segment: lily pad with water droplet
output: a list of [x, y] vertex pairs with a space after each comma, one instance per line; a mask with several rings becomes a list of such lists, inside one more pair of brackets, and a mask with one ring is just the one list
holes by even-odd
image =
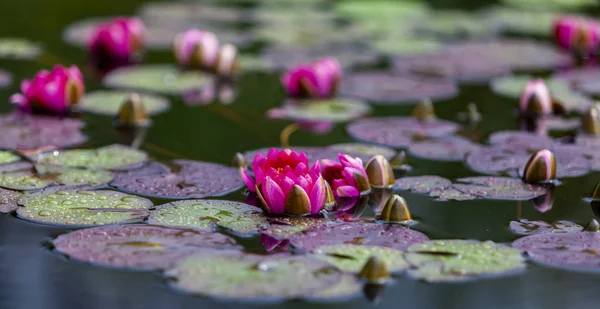
[[262, 233], [279, 240], [288, 239], [294, 235], [294, 234], [310, 228], [314, 228], [326, 224], [330, 221], [324, 218], [308, 217], [271, 217], [267, 219], [270, 224], [260, 231]]
[[147, 154], [142, 151], [122, 145], [116, 144], [95, 149], [84, 149], [66, 150], [56, 153], [42, 154], [37, 160], [38, 163], [68, 167], [77, 167], [93, 169], [107, 169], [111, 170], [128, 169], [134, 167], [138, 167], [147, 160]]
[[[78, 106], [81, 110], [92, 113], [103, 115], [114, 116], [118, 114], [122, 105], [130, 93], [125, 91], [115, 91], [99, 90], [101, 91], [88, 92]], [[147, 94], [143, 94], [141, 97], [146, 112], [151, 115], [155, 115], [165, 111], [169, 108], [169, 101], [159, 96]]]
[[203, 230], [212, 231], [218, 226], [222, 227], [243, 235], [256, 233], [268, 224], [268, 222], [261, 209], [244, 203], [221, 200], [185, 200], [171, 203], [159, 206], [151, 214], [147, 221], [151, 224], [175, 227], [185, 227]]
[[582, 226], [572, 222], [568, 221], [557, 221], [549, 223], [542, 221], [532, 221], [525, 219], [521, 219], [517, 221], [511, 221], [509, 225], [510, 230], [514, 233], [520, 235], [546, 234], [547, 233], [561, 233], [580, 232], [584, 229]]
[[152, 174], [148, 173], [137, 174], [134, 172], [128, 175], [121, 175], [114, 180], [111, 185], [121, 190], [143, 195], [162, 198], [180, 199], [189, 198], [201, 198], [209, 196], [218, 196], [230, 193], [243, 187], [244, 184], [237, 169], [227, 166], [206, 162], [186, 160], [174, 160], [177, 169], [167, 173], [160, 172]]
[[396, 273], [405, 270], [409, 265], [404, 259], [403, 252], [392, 248], [372, 246], [366, 246], [350, 244], [342, 244], [338, 245], [321, 246], [313, 251], [313, 255], [317, 258], [335, 266], [344, 272], [355, 273], [359, 273], [370, 257], [374, 256], [380, 259], [386, 266], [387, 270], [391, 273]]
[[379, 246], [402, 250], [414, 243], [429, 239], [425, 235], [401, 225], [395, 225], [355, 222], [350, 222], [333, 225], [327, 225], [305, 230], [295, 234], [290, 240], [290, 244], [294, 247], [306, 251], [311, 251], [323, 246], [347, 244], [351, 244], [369, 246]]
[[56, 181], [62, 185], [75, 187], [76, 186], [86, 186], [95, 187], [107, 184], [112, 181], [113, 177], [112, 172], [103, 170], [93, 170], [70, 168], [59, 166], [37, 164], [35, 168], [38, 176], [47, 179], [52, 179], [53, 176], [56, 177]]
[[222, 234], [184, 229], [145, 225], [111, 225], [78, 230], [58, 236], [52, 243], [56, 251], [73, 259], [98, 265], [133, 269], [150, 270], [171, 268], [178, 260], [207, 248], [225, 248], [232, 249], [238, 247], [234, 239]]
[[67, 147], [83, 143], [88, 139], [80, 130], [85, 125], [81, 120], [66, 118], [62, 119], [58, 117], [14, 114], [0, 115], [0, 145], [0, 149], [16, 149], [20, 150], [33, 149], [50, 146], [59, 147]]
[[433, 197], [437, 197], [436, 201], [447, 201], [451, 200], [460, 201], [472, 200], [478, 198], [477, 196], [468, 193], [462, 192], [451, 186], [444, 189], [434, 190], [429, 193], [429, 196]]
[[10, 173], [6, 173], [0, 174], [0, 187], [20, 191], [37, 190], [45, 188], [55, 184], [54, 180], [48, 179], [42, 179], [36, 176], [29, 172], [12, 172]]
[[43, 193], [44, 192], [23, 196], [18, 203], [21, 207], [17, 208], [17, 214], [22, 218], [41, 223], [75, 226], [101, 225], [139, 221], [148, 215], [148, 209], [153, 207], [152, 201], [147, 199], [115, 191], [103, 190], [94, 191], [72, 190]]
[[23, 38], [12, 38], [4, 37], [0, 39], [0, 58], [9, 59], [31, 59], [37, 57], [42, 51], [40, 45]]
[[400, 148], [406, 147], [413, 143], [413, 139], [427, 137], [439, 137], [451, 135], [458, 130], [459, 125], [452, 122], [437, 119], [430, 121], [420, 121], [411, 117], [373, 117], [355, 121], [349, 124], [346, 128], [349, 135], [358, 140], [386, 145], [391, 147]]
[[463, 161], [466, 155], [470, 152], [476, 150], [479, 146], [464, 138], [455, 136], [444, 138], [436, 139], [413, 143], [407, 148], [410, 155], [420, 158], [425, 159], [439, 161]]
[[103, 82], [106, 86], [111, 87], [169, 94], [180, 94], [187, 91], [197, 90], [210, 81], [209, 76], [199, 71], [181, 71], [174, 66], [170, 65], [153, 64], [151, 65], [144, 65], [121, 68], [112, 71], [104, 77]]
[[16, 191], [0, 188], [0, 213], [9, 213], [16, 210], [18, 207], [17, 203], [18, 199], [22, 196], [22, 193]]
[[465, 193], [487, 199], [510, 200], [527, 200], [546, 194], [547, 190], [543, 187], [530, 185], [525, 183], [520, 179], [504, 177], [493, 177], [482, 176], [478, 177], [470, 177], [457, 179], [457, 183], [453, 184], [453, 188]]
[[276, 300], [295, 299], [313, 295], [317, 291], [323, 290], [341, 281], [342, 273], [326, 263], [307, 256], [298, 255], [294, 256], [286, 255], [262, 256], [215, 250], [207, 251], [183, 259], [172, 269], [167, 272], [168, 276], [175, 278], [174, 286], [185, 291], [218, 298], [243, 300], [258, 299]]
[[549, 233], [533, 235], [524, 237], [517, 240], [512, 244], [513, 247], [525, 251], [530, 259], [534, 261], [548, 266], [580, 270], [588, 272], [592, 271], [596, 272], [600, 271], [600, 233], [594, 232], [575, 232], [571, 233]]
[[399, 190], [409, 190], [416, 193], [422, 193], [426, 194], [435, 191], [439, 191], [448, 188], [452, 185], [451, 181], [445, 178], [438, 176], [414, 176], [410, 177], [403, 177], [396, 180], [395, 184]]
[[486, 277], [513, 274], [526, 268], [525, 259], [521, 256], [521, 252], [513, 248], [488, 241], [483, 242], [471, 240], [437, 240], [415, 244], [407, 249], [406, 260], [417, 269], [410, 269], [408, 273], [413, 277], [430, 282], [445, 282], [462, 281]]
[[320, 121], [343, 122], [357, 118], [369, 113], [371, 109], [369, 105], [359, 101], [343, 99], [333, 99], [329, 100], [292, 101], [286, 103], [281, 107], [271, 109], [267, 112], [270, 117], [275, 118], [281, 118], [299, 121]]
[[439, 100], [452, 98], [458, 94], [458, 86], [453, 82], [446, 79], [420, 77], [416, 75], [394, 75], [384, 72], [362, 72], [345, 76], [341, 86], [340, 92], [344, 96], [353, 97], [363, 99], [375, 104], [391, 105], [398, 104], [415, 103], [423, 99]]

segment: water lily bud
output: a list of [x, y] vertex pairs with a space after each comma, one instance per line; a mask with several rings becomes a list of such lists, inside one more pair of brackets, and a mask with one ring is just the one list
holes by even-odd
[[593, 219], [586, 225], [585, 230], [585, 231], [592, 232], [599, 232], [600, 230], [600, 223], [595, 219]]
[[413, 117], [420, 121], [430, 121], [436, 118], [435, 111], [431, 100], [429, 99], [424, 99], [418, 104], [417, 104], [413, 110]]
[[235, 167], [241, 168], [245, 168], [247, 167], [247, 163], [245, 157], [239, 152], [235, 154], [232, 160], [232, 166]]
[[285, 212], [292, 215], [303, 215], [311, 212], [311, 206], [309, 198], [306, 192], [303, 188], [298, 185], [294, 185], [289, 193], [285, 203]]
[[395, 178], [393, 170], [388, 160], [384, 156], [380, 155], [375, 155], [367, 162], [366, 167], [366, 171], [369, 181], [372, 186], [382, 187], [391, 186], [395, 184]]
[[215, 69], [216, 74], [223, 76], [230, 76], [239, 71], [240, 65], [239, 66], [238, 52], [237, 48], [231, 44], [226, 44], [221, 47]]
[[519, 111], [523, 114], [527, 114], [548, 115], [552, 114], [552, 106], [553, 106], [550, 92], [544, 81], [541, 79], [534, 79], [527, 83], [520, 97]]
[[374, 283], [383, 283], [389, 280], [390, 276], [388, 272], [387, 267], [385, 263], [375, 256], [371, 256], [362, 269], [359, 274], [359, 277], [367, 282]]
[[600, 110], [598, 106], [592, 106], [581, 116], [581, 120], [582, 128], [585, 133], [596, 135], [600, 135]]
[[523, 181], [527, 183], [534, 183], [547, 182], [556, 179], [556, 159], [554, 155], [551, 151], [546, 149], [542, 149], [531, 156], [529, 160], [525, 166], [523, 176]]
[[116, 120], [116, 125], [126, 127], [141, 127], [150, 125], [150, 120], [145, 108], [145, 107], [139, 94], [135, 93], [130, 93], [127, 97], [121, 106]]
[[410, 212], [407, 204], [404, 198], [398, 195], [394, 195], [389, 198], [384, 207], [380, 215], [380, 219], [389, 222], [406, 222], [412, 220]]
[[220, 47], [219, 42], [215, 34], [211, 32], [195, 29], [191, 29], [177, 35], [174, 40], [173, 50], [176, 60], [181, 66], [197, 68], [208, 70], [212, 70], [215, 66], [219, 58]]

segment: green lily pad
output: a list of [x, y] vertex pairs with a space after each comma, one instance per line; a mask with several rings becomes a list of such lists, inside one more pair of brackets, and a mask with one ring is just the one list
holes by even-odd
[[107, 184], [112, 181], [113, 177], [112, 172], [101, 170], [90, 170], [84, 169], [66, 168], [61, 166], [43, 165], [39, 164], [35, 166], [38, 176], [48, 178], [51, 176], [56, 175], [56, 180], [61, 184], [68, 186], [97, 186]]
[[36, 190], [43, 189], [56, 183], [52, 179], [42, 179], [36, 176], [29, 172], [12, 172], [10, 173], [6, 173], [0, 174], [0, 187], [19, 191]]
[[104, 84], [109, 87], [131, 89], [150, 92], [155, 92], [169, 94], [180, 94], [187, 91], [198, 90], [210, 81], [209, 76], [199, 71], [179, 71], [176, 66], [168, 65], [152, 64], [154, 65], [144, 65], [122, 68], [112, 71], [105, 76], [103, 80]]
[[273, 118], [282, 118], [300, 121], [320, 121], [345, 122], [366, 115], [371, 111], [371, 107], [367, 104], [360, 101], [344, 99], [330, 99], [328, 100], [291, 101], [278, 108], [273, 108], [268, 111], [268, 115]]
[[207, 250], [184, 259], [173, 268], [167, 272], [168, 276], [175, 278], [174, 286], [188, 292], [230, 300], [268, 299], [266, 300], [294, 299], [312, 295], [316, 292], [330, 287], [341, 280], [342, 273], [325, 263], [306, 256], [298, 255], [294, 256], [284, 255], [277, 255], [270, 257], [256, 255], [244, 254], [237, 251]]
[[408, 56], [428, 54], [432, 54], [441, 51], [443, 48], [443, 44], [433, 39], [421, 38], [406, 36], [408, 37], [389, 37], [385, 39], [375, 41], [374, 45], [374, 49], [388, 55], [399, 56]]
[[466, 12], [462, 11], [449, 10], [445, 11], [435, 11], [431, 17], [426, 19], [420, 19], [421, 23], [417, 23], [416, 27], [416, 31], [421, 31], [442, 37], [443, 38], [468, 38], [492, 36], [495, 32], [493, 25], [489, 24], [484, 17]]
[[427, 3], [415, 1], [399, 1], [380, 0], [376, 1], [337, 1], [334, 8], [337, 13], [345, 17], [365, 20], [382, 19], [392, 19], [425, 17], [428, 12], [428, 8]]
[[3, 164], [7, 164], [17, 162], [21, 160], [21, 158], [17, 155], [12, 152], [8, 151], [0, 151], [0, 165]]
[[402, 271], [409, 267], [403, 256], [403, 252], [392, 248], [372, 246], [366, 246], [350, 244], [323, 246], [313, 251], [315, 257], [335, 266], [344, 272], [353, 273], [359, 273], [370, 257], [375, 256], [385, 263], [389, 272], [393, 273]]
[[479, 277], [503, 275], [525, 269], [525, 261], [519, 250], [489, 241], [459, 240], [437, 240], [435, 241], [427, 241], [413, 245], [407, 249], [406, 260], [417, 269], [410, 269], [408, 274], [416, 278], [431, 282], [463, 281]]
[[593, 7], [598, 5], [598, 0], [502, 0], [503, 3], [507, 5], [512, 7], [530, 10], [540, 10], [544, 11], [549, 10], [573, 10], [588, 7]]
[[103, 190], [93, 191], [73, 190], [45, 192], [23, 196], [18, 203], [21, 207], [17, 208], [17, 213], [20, 217], [40, 223], [58, 224], [62, 225], [79, 226], [101, 225], [132, 222], [140, 220], [148, 215], [148, 209], [154, 205], [147, 199], [115, 191]]
[[485, 15], [490, 22], [498, 27], [503, 31], [511, 33], [548, 37], [553, 34], [552, 27], [554, 22], [560, 15], [560, 13], [539, 11], [529, 11], [521, 10], [505, 7], [495, 7], [485, 12]]
[[0, 58], [11, 59], [31, 59], [37, 57], [42, 51], [40, 45], [36, 43], [30, 41], [26, 39], [18, 38], [8, 38], [0, 38]]
[[86, 149], [66, 150], [56, 153], [44, 154], [37, 158], [37, 162], [43, 164], [54, 165], [68, 167], [78, 167], [92, 169], [106, 169], [113, 170], [126, 169], [137, 166], [143, 163], [147, 160], [147, 153], [125, 146], [116, 144], [95, 149]]
[[251, 72], [257, 71], [261, 72], [265, 71], [269, 71], [273, 70], [272, 66], [268, 65], [270, 64], [262, 58], [254, 56], [241, 56], [240, 59], [240, 66], [242, 71], [253, 71]]
[[[81, 110], [92, 113], [103, 115], [114, 116], [118, 114], [122, 104], [126, 99], [130, 92], [102, 90], [100, 91], [88, 92], [78, 106]], [[155, 115], [165, 111], [169, 108], [169, 101], [159, 96], [148, 94], [143, 94], [141, 97], [146, 112], [151, 115]]]
[[219, 226], [243, 235], [258, 233], [261, 228], [267, 225], [267, 219], [263, 214], [262, 210], [258, 208], [244, 203], [222, 200], [187, 200], [169, 203], [159, 206], [151, 214], [147, 221], [151, 224], [174, 227], [185, 227], [203, 230], [212, 231]]
[[352, 274], [344, 274], [339, 282], [326, 288], [322, 290], [316, 291], [309, 297], [306, 298], [310, 301], [322, 302], [333, 301], [337, 302], [355, 297], [360, 295], [363, 288], [363, 282], [360, 281], [356, 275]]
[[18, 199], [22, 196], [22, 193], [16, 191], [0, 188], [0, 213], [9, 213], [15, 211], [18, 207], [17, 203]]

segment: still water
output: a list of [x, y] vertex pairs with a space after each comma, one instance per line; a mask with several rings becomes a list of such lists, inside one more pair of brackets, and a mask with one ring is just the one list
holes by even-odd
[[[427, 284], [401, 276], [376, 306], [361, 298], [343, 303], [311, 304], [300, 302], [288, 302], [284, 304], [246, 304], [222, 302], [182, 293], [169, 288], [159, 274], [109, 269], [72, 261], [52, 252], [46, 244], [47, 240], [69, 230], [24, 221], [10, 215], [0, 215], [0, 309], [29, 308], [205, 308], [213, 307], [228, 308], [268, 307], [277, 308], [361, 308], [372, 306], [380, 308], [567, 308], [597, 307], [600, 275], [583, 273], [529, 265], [527, 271], [519, 275], [455, 284]], [[237, 100], [231, 105], [216, 105], [189, 107], [173, 98], [171, 111], [157, 116], [142, 147], [154, 158], [162, 161], [183, 158], [229, 164], [234, 152], [279, 145], [279, 132], [290, 123], [283, 120], [265, 120], [265, 110], [280, 104], [285, 97], [275, 74], [248, 74], [239, 81]], [[432, 238], [463, 238], [509, 242], [517, 238], [507, 229], [507, 223], [518, 218], [549, 221], [568, 220], [583, 224], [595, 216], [588, 204], [581, 200], [600, 179], [600, 175], [593, 174], [565, 181], [556, 191], [556, 201], [551, 211], [540, 214], [527, 202], [478, 200], [459, 202], [437, 202], [425, 196], [403, 193], [415, 217], [420, 218], [425, 232]], [[9, 95], [18, 90], [18, 81], [58, 62], [65, 64], [84, 64], [86, 56], [80, 49], [66, 45], [60, 38], [62, 29], [71, 22], [93, 16], [131, 14], [144, 1], [130, 0], [81, 1], [68, 0], [3, 0], [0, 6], [0, 36], [21, 36], [43, 43], [46, 53], [37, 61], [0, 61], [0, 67], [14, 74], [15, 82], [12, 87], [0, 91], [0, 112], [9, 112], [12, 108], [8, 102]], [[461, 87], [460, 96], [436, 105], [438, 117], [455, 121], [457, 112], [465, 110], [469, 102], [477, 103], [484, 120], [471, 130], [471, 136], [478, 136], [482, 142], [492, 132], [502, 129], [518, 129], [510, 101], [493, 95], [486, 86]], [[103, 146], [121, 141], [110, 125], [110, 117], [84, 115], [90, 140], [85, 146]], [[460, 163], [440, 163], [412, 158], [408, 161], [414, 168], [411, 173], [415, 175], [434, 174], [450, 178], [474, 175]], [[296, 132], [290, 139], [291, 145], [323, 145], [351, 141], [341, 125], [330, 133], [319, 137], [307, 132]], [[376, 107], [372, 115], [405, 115], [410, 113], [410, 107]], [[172, 61], [170, 53], [151, 52], [147, 58], [148, 62]], [[101, 85], [87, 74], [87, 90], [99, 89]], [[224, 198], [238, 200], [245, 198], [239, 191]], [[461, 6], [472, 6], [465, 1]]]

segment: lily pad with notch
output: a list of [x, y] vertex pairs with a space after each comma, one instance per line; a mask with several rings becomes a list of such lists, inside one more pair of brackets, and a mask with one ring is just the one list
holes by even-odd
[[380, 259], [386, 266], [389, 273], [397, 273], [403, 271], [409, 267], [408, 263], [404, 260], [404, 252], [392, 248], [373, 246], [366, 246], [351, 244], [341, 244], [337, 245], [322, 246], [316, 249], [312, 253], [314, 257], [336, 266], [340, 270], [350, 273], [359, 273], [370, 257], [374, 256]]
[[[117, 91], [99, 90], [101, 91], [88, 92], [77, 107], [83, 111], [102, 115], [115, 116], [119, 113], [120, 109], [130, 92], [122, 91]], [[169, 101], [166, 99], [159, 96], [148, 94], [142, 94], [141, 98], [144, 108], [149, 115], [155, 115], [166, 111], [169, 107]]]
[[75, 187], [80, 186], [87, 186], [92, 187], [104, 185], [109, 183], [113, 180], [113, 176], [112, 172], [98, 169], [94, 170], [75, 168], [68, 168], [60, 166], [37, 164], [35, 168], [38, 176], [47, 179], [51, 179], [55, 177], [57, 182], [65, 186]]
[[509, 229], [514, 233], [518, 235], [532, 235], [536, 234], [559, 233], [581, 232], [584, 228], [582, 226], [573, 222], [564, 220], [552, 222], [549, 223], [544, 221], [532, 221], [525, 219], [521, 219], [517, 221], [511, 221], [509, 224]]
[[40, 223], [74, 226], [86, 226], [136, 222], [148, 216], [148, 209], [153, 207], [152, 202], [147, 199], [115, 191], [105, 190], [92, 191], [74, 190], [62, 190], [53, 192], [42, 192], [23, 196], [18, 202], [17, 214], [22, 218]]
[[0, 40], [0, 58], [5, 59], [31, 59], [35, 58], [41, 54], [42, 50], [40, 44], [33, 42], [23, 38], [2, 37]]
[[104, 77], [103, 82], [106, 86], [117, 88], [169, 94], [181, 94], [185, 92], [199, 89], [212, 79], [207, 74], [197, 71], [181, 71], [176, 67], [171, 65], [157, 64], [142, 65], [120, 68], [112, 71]]
[[78, 230], [59, 236], [52, 241], [55, 251], [65, 255], [72, 259], [97, 265], [142, 270], [148, 270], [165, 269], [174, 266], [177, 261], [185, 257], [208, 248], [234, 249], [239, 247], [234, 239], [222, 234], [195, 230], [145, 225], [111, 225]]
[[355, 119], [368, 114], [371, 110], [369, 105], [360, 101], [344, 99], [332, 99], [330, 100], [291, 101], [287, 102], [281, 107], [271, 109], [266, 113], [272, 118], [281, 118], [299, 121], [320, 121], [343, 122]]
[[68, 147], [83, 143], [88, 139], [81, 131], [84, 122], [76, 119], [45, 116], [14, 114], [5, 114], [0, 116], [0, 130], [2, 133], [0, 136], [0, 149], [25, 150], [34, 149], [51, 146], [56, 147]]
[[92, 169], [123, 170], [140, 167], [148, 158], [146, 153], [142, 151], [122, 145], [115, 144], [95, 149], [82, 149], [66, 150], [57, 152], [43, 153], [37, 156], [36, 162], [40, 164], [53, 165], [67, 167], [75, 167]]
[[427, 194], [431, 192], [436, 191], [444, 190], [448, 188], [452, 185], [452, 181], [442, 177], [436, 176], [427, 175], [425, 176], [416, 176], [404, 177], [397, 179], [395, 183], [396, 187], [400, 190], [408, 190], [415, 193]]

